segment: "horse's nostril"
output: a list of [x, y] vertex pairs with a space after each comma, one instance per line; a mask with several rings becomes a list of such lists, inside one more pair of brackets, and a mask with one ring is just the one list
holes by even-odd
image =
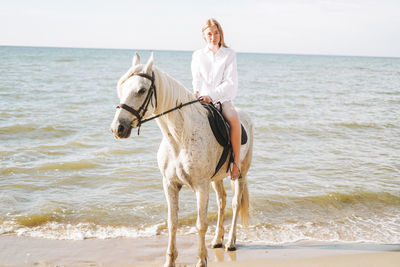
[[118, 134], [122, 134], [124, 130], [124, 126], [123, 125], [119, 125], [118, 128]]

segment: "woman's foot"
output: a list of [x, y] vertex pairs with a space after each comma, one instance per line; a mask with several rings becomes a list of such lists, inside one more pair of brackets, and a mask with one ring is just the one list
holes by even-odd
[[231, 172], [231, 179], [232, 181], [242, 178], [241, 172], [239, 167], [237, 163], [235, 162], [233, 162]]

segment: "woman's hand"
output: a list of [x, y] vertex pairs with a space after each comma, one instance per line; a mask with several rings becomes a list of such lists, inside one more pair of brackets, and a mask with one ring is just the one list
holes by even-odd
[[213, 102], [212, 101], [212, 100], [210, 96], [206, 95], [207, 96], [200, 96], [199, 98], [202, 102], [207, 103]]

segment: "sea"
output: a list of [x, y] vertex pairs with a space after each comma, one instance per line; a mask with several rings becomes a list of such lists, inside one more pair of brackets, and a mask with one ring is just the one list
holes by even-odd
[[[253, 161], [248, 176], [251, 208], [250, 227], [238, 226], [238, 243], [258, 242], [274, 245], [293, 243], [298, 241], [391, 244], [400, 244], [400, 58], [271, 54], [237, 53], [239, 88], [234, 105], [249, 113], [255, 125]], [[156, 155], [162, 136], [156, 122], [143, 124], [139, 137], [134, 130], [130, 139], [116, 140], [109, 129], [118, 101], [116, 83], [130, 66], [134, 53], [138, 52], [144, 62], [153, 51], [156, 65], [191, 90], [191, 51], [163, 51], [0, 46], [0, 235], [70, 240], [124, 238], [137, 238], [167, 234], [167, 207]], [[196, 233], [196, 199], [189, 187], [181, 189], [178, 238]], [[208, 238], [213, 235], [217, 218], [217, 208], [214, 192], [210, 190]], [[230, 180], [225, 178], [224, 183], [227, 189], [226, 232], [232, 217]]]

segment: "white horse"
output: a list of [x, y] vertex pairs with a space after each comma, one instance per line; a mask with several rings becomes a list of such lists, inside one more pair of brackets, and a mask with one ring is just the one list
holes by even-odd
[[[206, 111], [200, 103], [196, 102], [157, 118], [156, 120], [163, 136], [157, 155], [158, 163], [163, 179], [163, 185], [168, 205], [168, 218], [169, 242], [164, 266], [175, 266], [175, 261], [178, 255], [176, 247], [176, 233], [178, 225], [178, 195], [182, 186], [186, 185], [192, 189], [196, 195], [197, 201], [197, 226], [199, 237], [198, 266], [207, 266], [207, 251], [205, 241], [205, 235], [208, 227], [207, 214], [210, 182], [216, 193], [218, 208], [218, 220], [215, 236], [211, 244], [213, 248], [222, 247], [224, 235], [224, 228], [223, 224], [226, 201], [226, 194], [222, 180], [229, 175], [227, 161], [214, 177], [213, 176], [216, 166], [223, 149], [217, 142], [209, 125]], [[116, 138], [129, 138], [132, 128], [139, 127], [144, 120], [152, 115], [160, 114], [179, 105], [196, 100], [193, 94], [180, 83], [153, 65], [153, 54], [145, 65], [141, 64], [139, 55], [135, 54], [131, 68], [120, 79], [117, 88], [120, 104], [110, 128]], [[231, 182], [234, 194], [232, 206], [233, 210], [232, 223], [227, 242], [225, 246], [226, 250], [236, 250], [236, 227], [239, 210], [243, 226], [248, 224], [249, 198], [246, 176], [252, 160], [253, 128], [251, 120], [245, 112], [238, 110], [241, 121], [248, 134], [248, 142], [241, 146], [241, 168], [242, 178]]]

